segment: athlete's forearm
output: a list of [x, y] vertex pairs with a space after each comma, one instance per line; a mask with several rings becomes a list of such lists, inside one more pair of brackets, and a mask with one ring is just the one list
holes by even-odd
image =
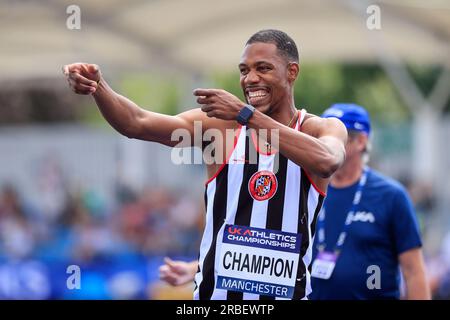
[[113, 128], [117, 130], [120, 133], [131, 138], [138, 138], [141, 130], [140, 119], [143, 113], [143, 110], [130, 100], [118, 94], [112, 89], [109, 86], [103, 78], [100, 81], [96, 91], [93, 96], [97, 105], [103, 116]]
[[[289, 159], [307, 170], [323, 178], [329, 178], [344, 160], [344, 150], [334, 151], [327, 143], [320, 139], [316, 138], [304, 133], [287, 127], [260, 112], [255, 111], [249, 122], [248, 126], [255, 129], [267, 129], [268, 135], [268, 140], [271, 140], [271, 130], [278, 129], [278, 139], [280, 152]], [[273, 141], [268, 141], [272, 143]]]

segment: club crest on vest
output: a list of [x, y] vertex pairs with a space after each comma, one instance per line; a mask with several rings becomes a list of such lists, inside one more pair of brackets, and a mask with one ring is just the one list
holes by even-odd
[[249, 192], [253, 199], [260, 201], [268, 200], [273, 197], [277, 190], [278, 184], [276, 176], [272, 172], [268, 171], [259, 171], [252, 175], [249, 181], [248, 188]]

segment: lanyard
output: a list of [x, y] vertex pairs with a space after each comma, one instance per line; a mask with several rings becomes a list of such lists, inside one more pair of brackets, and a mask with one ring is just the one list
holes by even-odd
[[[333, 251], [337, 254], [341, 252], [345, 239], [347, 235], [348, 229], [352, 221], [357, 208], [360, 202], [362, 196], [362, 192], [364, 187], [366, 183], [368, 172], [368, 167], [364, 167], [362, 175], [359, 181], [358, 186], [353, 199], [351, 208], [347, 215], [343, 229], [339, 235], [337, 242]], [[317, 226], [318, 232], [318, 247], [319, 251], [323, 251], [326, 247], [325, 240], [325, 209], [323, 209], [319, 215]]]

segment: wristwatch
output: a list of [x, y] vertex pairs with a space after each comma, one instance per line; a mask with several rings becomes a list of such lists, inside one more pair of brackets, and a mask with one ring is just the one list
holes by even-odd
[[253, 114], [255, 110], [256, 109], [252, 106], [248, 104], [247, 104], [241, 109], [236, 119], [238, 123], [239, 123], [242, 125], [246, 125]]

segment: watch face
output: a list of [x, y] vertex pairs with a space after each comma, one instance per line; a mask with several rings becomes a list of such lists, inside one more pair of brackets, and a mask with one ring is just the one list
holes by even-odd
[[254, 110], [253, 106], [245, 105], [241, 110], [239, 113], [237, 120], [240, 124], [245, 125], [253, 114]]
[[252, 112], [247, 106], [244, 111], [244, 116], [247, 120], [249, 117], [252, 113]]

